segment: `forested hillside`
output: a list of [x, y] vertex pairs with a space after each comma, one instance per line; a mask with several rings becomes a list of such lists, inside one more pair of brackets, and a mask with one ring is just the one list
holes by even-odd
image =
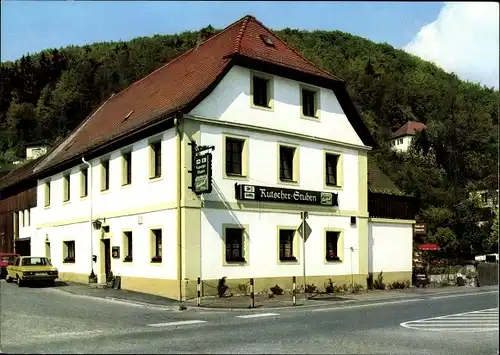
[[[429, 240], [436, 241], [451, 250], [478, 251], [488, 250], [495, 247], [499, 237], [491, 222], [481, 225], [477, 224], [481, 212], [477, 201], [469, 199], [469, 192], [478, 189], [496, 189], [497, 171], [499, 92], [476, 84], [467, 83], [429, 63], [386, 44], [377, 44], [365, 39], [337, 31], [303, 31], [287, 29], [275, 33], [316, 64], [347, 81], [349, 91], [358, 109], [380, 146], [371, 158], [406, 191], [420, 198], [422, 206], [421, 216], [430, 222]], [[206, 37], [217, 31], [209, 26], [198, 32], [186, 32], [179, 34], [137, 38], [127, 42], [100, 43], [79, 47], [74, 46], [61, 49], [50, 49], [18, 60], [1, 64], [0, 131], [0, 163], [4, 165], [23, 156], [25, 143], [43, 139], [53, 143], [73, 129], [94, 109], [113, 92], [118, 92], [179, 54], [194, 46], [200, 36]], [[408, 154], [396, 154], [389, 151], [386, 141], [390, 133], [409, 120], [423, 121], [429, 127], [419, 138], [419, 144]]]

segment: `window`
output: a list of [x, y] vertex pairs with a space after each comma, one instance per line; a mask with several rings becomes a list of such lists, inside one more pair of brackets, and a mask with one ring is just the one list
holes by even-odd
[[24, 212], [25, 211], [19, 211], [19, 221], [21, 222], [19, 222], [22, 227], [25, 227]]
[[133, 250], [132, 245], [133, 247], [132, 238], [132, 232], [130, 231], [126, 231], [128, 232], [124, 232], [125, 255], [124, 262], [131, 262], [132, 260], [132, 254]]
[[151, 262], [161, 262], [162, 260], [162, 230], [160, 229], [156, 229], [151, 231], [152, 232], [153, 242], [153, 254]]
[[328, 152], [325, 156], [326, 180], [326, 185], [329, 186], [339, 186], [338, 175], [338, 168], [339, 156], [334, 154], [330, 154]]
[[25, 211], [24, 216], [25, 222], [25, 226], [29, 226], [31, 225], [30, 216], [30, 210], [28, 209], [26, 210]]
[[123, 154], [122, 159], [122, 184], [123, 186], [131, 184], [132, 180], [132, 152], [128, 152]]
[[270, 81], [271, 80], [256, 76], [252, 76], [253, 88], [253, 104], [256, 106], [270, 108], [270, 97], [269, 93], [270, 85]]
[[281, 146], [279, 147], [280, 165], [280, 181], [296, 181], [296, 177], [294, 173], [294, 159], [296, 150], [297, 149], [293, 147]]
[[311, 117], [317, 117], [317, 94], [315, 91], [307, 89], [302, 89], [301, 94], [302, 92], [302, 113], [304, 116]]
[[80, 171], [81, 172], [80, 179], [80, 197], [86, 197], [88, 194], [88, 168], [85, 168]]
[[69, 201], [71, 196], [70, 195], [70, 175], [68, 174], [63, 176], [63, 201], [65, 202]]
[[46, 182], [44, 186], [45, 207], [49, 207], [50, 205], [50, 197], [51, 193], [50, 188], [50, 181], [48, 182]]
[[228, 175], [232, 175], [243, 176], [243, 166], [242, 168], [243, 154], [244, 140], [240, 139], [230, 138], [226, 138], [226, 173]]
[[240, 228], [225, 228], [225, 251], [226, 255], [225, 258], [226, 262], [245, 262], [243, 245], [244, 241], [244, 229]]
[[150, 145], [151, 152], [150, 167], [150, 178], [157, 178], [161, 177], [161, 142], [157, 142]]
[[109, 160], [107, 160], [102, 162], [101, 163], [101, 191], [105, 191], [109, 190], [109, 176], [110, 178], [109, 169]]
[[339, 242], [340, 232], [328, 231], [326, 233], [326, 260], [329, 261], [341, 261], [340, 259], [339, 246]]
[[296, 257], [294, 255], [294, 240], [295, 230], [287, 229], [283, 229], [279, 231], [279, 261], [296, 261]]
[[75, 241], [64, 241], [64, 258], [63, 262], [66, 263], [75, 263]]

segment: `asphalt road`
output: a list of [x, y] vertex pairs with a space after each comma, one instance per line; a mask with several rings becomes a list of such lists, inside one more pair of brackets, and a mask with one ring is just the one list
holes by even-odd
[[388, 354], [413, 354], [494, 355], [499, 348], [498, 319], [498, 291], [480, 293], [372, 302], [359, 302], [317, 307], [289, 309], [272, 309], [234, 312], [228, 311], [203, 311], [197, 310], [177, 311], [72, 295], [57, 288], [22, 288], [0, 281], [0, 349], [6, 353], [256, 353]]

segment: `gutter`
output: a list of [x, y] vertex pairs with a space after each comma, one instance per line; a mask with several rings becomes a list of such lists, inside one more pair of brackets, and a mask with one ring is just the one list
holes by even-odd
[[87, 166], [88, 170], [87, 176], [89, 180], [87, 183], [89, 187], [87, 192], [89, 196], [89, 217], [90, 239], [90, 259], [91, 271], [89, 275], [89, 280], [95, 277], [94, 271], [93, 250], [93, 225], [92, 221], [93, 217], [93, 189], [92, 178], [93, 174], [92, 167], [91, 163], [85, 160], [84, 156], [82, 156], [81, 161]]
[[182, 145], [181, 132], [179, 128], [179, 120], [176, 116], [174, 119], [174, 125], [176, 132], [175, 138], [177, 147], [176, 162], [177, 181], [176, 188], [176, 211], [177, 215], [176, 224], [177, 236], [176, 234], [177, 242], [177, 254], [178, 260], [177, 275], [179, 291], [179, 300], [182, 301], [183, 300], [182, 277], [182, 262], [183, 264], [182, 255], [182, 223], [181, 208], [182, 188], [183, 184], [182, 179], [182, 172], [181, 161]]

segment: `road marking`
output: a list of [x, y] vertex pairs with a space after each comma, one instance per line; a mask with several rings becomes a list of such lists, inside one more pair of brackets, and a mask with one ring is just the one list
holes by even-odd
[[478, 292], [463, 294], [450, 295], [436, 296], [429, 298], [432, 299], [440, 299], [458, 297], [462, 297], [474, 295], [481, 294], [498, 293], [498, 291], [487, 291], [483, 292]]
[[460, 313], [410, 321], [400, 323], [401, 326], [409, 329], [413, 329], [431, 331], [469, 332], [498, 331], [499, 316], [497, 308], [483, 310]]
[[153, 327], [162, 327], [175, 326], [186, 325], [195, 324], [204, 323], [207, 321], [199, 320], [187, 320], [185, 321], [178, 321], [162, 323], [148, 324], [148, 326]]
[[274, 313], [262, 313], [258, 314], [252, 314], [248, 315], [236, 316], [234, 317], [243, 318], [251, 318], [264, 317], [273, 316], [277, 316], [280, 314]]
[[90, 330], [90, 331], [70, 332], [62, 332], [50, 334], [40, 334], [34, 335], [31, 337], [38, 338], [59, 337], [74, 337], [92, 335], [103, 333], [103, 331], [97, 330]]
[[312, 312], [316, 312], [329, 311], [346, 309], [359, 308], [376, 306], [393, 304], [406, 303], [415, 302], [424, 300], [426, 299], [420, 298], [416, 299], [402, 300], [395, 301], [391, 301], [374, 303], [358, 305], [347, 306], [337, 307], [333, 307], [316, 309], [312, 310]]

